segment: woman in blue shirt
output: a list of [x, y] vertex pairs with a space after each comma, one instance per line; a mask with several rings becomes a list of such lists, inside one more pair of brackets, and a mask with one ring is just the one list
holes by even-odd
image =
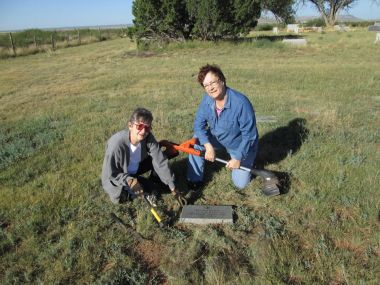
[[208, 64], [200, 68], [198, 75], [198, 82], [206, 91], [197, 111], [194, 123], [194, 133], [198, 143], [195, 148], [206, 152], [204, 158], [199, 156], [189, 155], [187, 178], [189, 182], [189, 188], [195, 188], [201, 184], [203, 180], [205, 159], [209, 161], [215, 161], [215, 149], [225, 149], [229, 154], [231, 158], [225, 166], [232, 170], [232, 180], [235, 186], [241, 189], [247, 186], [251, 178], [249, 172], [238, 169], [241, 166], [252, 168], [257, 153], [258, 145], [258, 135], [254, 110], [252, 105], [246, 96], [226, 85], [226, 80], [221, 69], [217, 66]]

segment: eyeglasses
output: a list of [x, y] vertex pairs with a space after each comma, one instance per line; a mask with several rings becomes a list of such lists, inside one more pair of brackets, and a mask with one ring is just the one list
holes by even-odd
[[151, 125], [147, 125], [143, 123], [134, 123], [134, 125], [136, 125], [137, 130], [140, 131], [144, 129], [145, 129], [146, 132], [150, 132], [152, 128], [152, 126]]
[[213, 81], [207, 84], [205, 84], [202, 86], [206, 89], [210, 87], [214, 87], [220, 82], [219, 78], [218, 80]]

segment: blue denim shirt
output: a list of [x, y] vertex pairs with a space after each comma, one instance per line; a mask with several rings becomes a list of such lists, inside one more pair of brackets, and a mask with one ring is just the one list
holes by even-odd
[[202, 145], [209, 142], [210, 135], [215, 137], [230, 153], [233, 159], [241, 160], [246, 157], [252, 145], [257, 147], [258, 141], [258, 134], [256, 126], [256, 120], [254, 110], [252, 105], [246, 96], [233, 89], [227, 87], [226, 92], [227, 98], [223, 110], [218, 118], [215, 108], [215, 101], [206, 93], [201, 102], [195, 117], [194, 126], [195, 135], [199, 140]]

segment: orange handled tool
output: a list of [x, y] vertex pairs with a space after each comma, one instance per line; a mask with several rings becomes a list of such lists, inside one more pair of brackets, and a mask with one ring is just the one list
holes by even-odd
[[[259, 176], [263, 178], [263, 187], [262, 192], [267, 196], [274, 196], [280, 194], [279, 186], [279, 182], [276, 176], [273, 172], [263, 169], [250, 169], [241, 165], [239, 169], [250, 172], [254, 175]], [[204, 156], [204, 152], [199, 150], [193, 149], [196, 144], [196, 137], [186, 141], [180, 144], [174, 143], [166, 140], [160, 141], [160, 145], [165, 148], [165, 152], [173, 157], [177, 156], [179, 154], [178, 150], [179, 151], [198, 156]], [[227, 161], [223, 160], [219, 158], [215, 158], [215, 160], [222, 163], [227, 164]]]
[[167, 140], [163, 140], [159, 142], [160, 146], [165, 148], [164, 153], [169, 154], [169, 156], [176, 156], [180, 153], [177, 152], [180, 151], [198, 156], [202, 156], [202, 152], [193, 148], [196, 143], [196, 138], [192, 138], [192, 139], [186, 141], [180, 144], [175, 143]]

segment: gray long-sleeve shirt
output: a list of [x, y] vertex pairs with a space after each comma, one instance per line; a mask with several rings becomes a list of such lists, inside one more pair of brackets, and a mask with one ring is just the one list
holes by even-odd
[[[102, 185], [105, 191], [109, 194], [112, 201], [117, 201], [123, 187], [128, 185], [127, 181], [133, 178], [128, 172], [128, 167], [130, 155], [129, 156], [130, 147], [129, 130], [123, 130], [117, 133], [116, 133], [108, 140], [105, 153], [102, 170]], [[154, 169], [164, 184], [168, 185], [170, 189], [175, 189], [174, 176], [168, 165], [168, 160], [161, 151], [158, 143], [151, 132], [147, 136], [141, 143], [141, 161], [144, 161], [148, 156], [152, 156], [152, 164]]]

